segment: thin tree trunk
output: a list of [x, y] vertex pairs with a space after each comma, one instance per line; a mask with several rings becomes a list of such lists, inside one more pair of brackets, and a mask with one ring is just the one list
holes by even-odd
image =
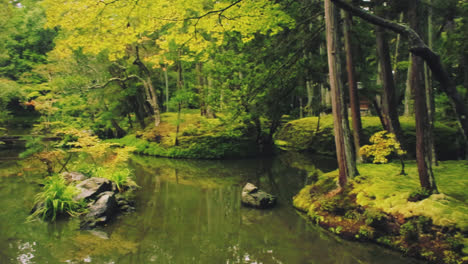
[[151, 77], [150, 71], [148, 69], [140, 59], [139, 54], [139, 49], [137, 45], [136, 48], [136, 60], [135, 58], [134, 64], [138, 66], [143, 74], [146, 78], [143, 78], [143, 84], [145, 88], [148, 103], [151, 105], [153, 111], [154, 117], [155, 127], [158, 127], [161, 121], [160, 116], [159, 103], [158, 105], [157, 95], [152, 82]]
[[347, 185], [348, 179], [353, 177], [358, 174], [350, 141], [349, 122], [348, 124], [346, 109], [342, 84], [340, 78], [341, 75], [339, 49], [340, 45], [340, 38], [338, 34], [339, 27], [338, 20], [338, 11], [336, 7], [332, 5], [330, 0], [325, 0], [324, 4], [325, 10], [326, 33], [327, 39], [327, 48], [329, 72], [332, 100], [332, 108], [334, 119], [334, 131], [338, 165], [339, 165], [339, 179], [338, 184], [341, 189]]
[[[397, 84], [398, 82], [399, 71], [398, 70], [398, 66], [399, 52], [401, 40], [401, 34], [397, 34], [397, 37], [395, 47], [395, 54], [393, 60], [393, 67], [394, 79], [394, 83]], [[404, 14], [402, 11], [399, 18], [399, 23], [402, 23], [404, 15]]]
[[411, 78], [411, 68], [412, 70], [411, 63], [411, 52], [409, 55], [408, 61], [409, 63], [407, 73], [407, 77], [405, 93], [404, 106], [404, 115], [408, 117], [409, 116], [413, 115], [413, 107], [412, 109], [413, 100], [412, 96], [410, 80]]
[[[432, 87], [432, 76], [429, 67], [424, 63], [425, 82], [425, 86], [428, 111], [428, 117], [431, 129], [431, 131], [434, 131], [434, 123], [435, 119], [434, 115], [435, 111], [434, 95]], [[428, 5], [427, 29], [428, 46], [431, 50], [433, 47], [433, 37], [432, 4], [432, 0], [429, 0]], [[432, 136], [429, 140], [432, 156], [432, 162], [435, 166], [439, 166], [438, 165], [435, 148], [434, 137]]]
[[[424, 61], [419, 57], [413, 54], [412, 57], [412, 67], [411, 84], [415, 100], [416, 137], [416, 156], [420, 183], [422, 188], [430, 192], [437, 192], [437, 189], [432, 169], [432, 160], [431, 156], [432, 152], [431, 145], [432, 131], [428, 114], [427, 97], [424, 80]], [[421, 17], [418, 7], [419, 1], [411, 1], [409, 8], [410, 25], [417, 33], [419, 30], [419, 20]]]
[[383, 88], [382, 101], [382, 108], [383, 116], [385, 123], [385, 129], [395, 134], [399, 142], [402, 142], [402, 137], [397, 109], [397, 102], [395, 84], [394, 82], [391, 64], [390, 52], [384, 29], [378, 26], [377, 25], [376, 30], [377, 51], [379, 59], [380, 65], [380, 76], [382, 83]]
[[306, 82], [307, 96], [307, 107], [306, 105], [307, 112], [307, 116], [312, 116], [313, 112], [312, 109], [313, 105], [314, 91], [311, 82], [307, 80]]
[[[442, 64], [440, 57], [426, 45], [419, 35], [412, 29], [410, 27], [393, 22], [374, 15], [361, 9], [355, 7], [342, 0], [330, 0], [336, 5], [357, 16], [375, 25], [377, 25], [401, 34], [409, 39], [410, 52], [415, 55], [421, 58], [428, 64], [435, 79], [439, 81], [441, 90], [445, 92], [449, 98], [453, 108], [457, 115], [458, 120], [463, 130], [464, 141], [467, 142], [468, 136], [468, 108], [463, 97], [457, 90], [456, 86], [448, 73]], [[408, 1], [411, 3], [414, 1]]]
[[[182, 90], [184, 85], [183, 83], [182, 68], [182, 64], [180, 60], [180, 58], [178, 62], [177, 73], [177, 87], [178, 91]], [[178, 146], [179, 145], [178, 136], [180, 128], [181, 116], [181, 103], [179, 100], [178, 105], [178, 109], [176, 125], [175, 145], [176, 146]], [[179, 59], [180, 57], [180, 51], [179, 53]]]
[[200, 63], [196, 63], [196, 70], [198, 85], [199, 98], [200, 110], [200, 115], [202, 116], [206, 116], [207, 114], [206, 105], [206, 101], [204, 88], [205, 84], [204, 83], [204, 79], [202, 73], [202, 67], [203, 67], [202, 63], [198, 62]]
[[169, 89], [168, 72], [168, 67], [166, 64], [164, 69], [165, 85], [165, 103], [166, 101], [165, 107], [166, 112], [170, 111], [169, 110]]
[[360, 147], [360, 136], [362, 127], [361, 120], [360, 112], [359, 99], [357, 85], [355, 77], [355, 73], [354, 69], [351, 38], [351, 31], [352, 19], [350, 14], [344, 11], [343, 10], [344, 20], [344, 35], [346, 55], [346, 64], [348, 81], [349, 93], [351, 110], [353, 133], [354, 145], [356, 156], [357, 162], [362, 162], [362, 158], [359, 153]]

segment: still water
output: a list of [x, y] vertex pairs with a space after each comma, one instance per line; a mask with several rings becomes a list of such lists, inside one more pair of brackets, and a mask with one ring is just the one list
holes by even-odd
[[[323, 264], [334, 263], [338, 264], [359, 263], [399, 264], [420, 263], [403, 257], [399, 254], [373, 245], [344, 241], [336, 238], [328, 233], [309, 224], [291, 207], [291, 198], [308, 181], [307, 174], [303, 169], [312, 170], [315, 166], [326, 171], [334, 168], [334, 162], [289, 154], [265, 159], [210, 161], [175, 160], [147, 157], [134, 157], [129, 165], [135, 172], [137, 184], [142, 187], [137, 193], [136, 212], [120, 216], [108, 225], [92, 231], [78, 230], [78, 220], [68, 220], [51, 224], [37, 221], [29, 223], [25, 221], [39, 187], [34, 176], [18, 176], [19, 165], [2, 153], [0, 160], [0, 263], [197, 263], [210, 264], [253, 263], [272, 263], [297, 264], [316, 263]], [[271, 210], [258, 210], [241, 207], [240, 202], [241, 187], [248, 181], [279, 197], [279, 205]]]

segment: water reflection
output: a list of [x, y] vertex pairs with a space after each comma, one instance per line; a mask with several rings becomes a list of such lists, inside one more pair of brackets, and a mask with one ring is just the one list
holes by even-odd
[[[0, 214], [0, 263], [174, 263], [265, 263], [335, 263], [339, 264], [358, 263], [417, 263], [416, 261], [405, 259], [398, 254], [374, 246], [342, 241], [309, 224], [291, 208], [291, 197], [311, 178], [303, 169], [311, 170], [317, 165], [309, 159], [288, 155], [270, 159], [215, 161], [196, 161], [135, 157], [131, 164], [137, 177], [136, 181], [142, 188], [137, 195], [137, 209], [135, 213], [122, 216], [108, 226], [92, 231], [80, 231], [76, 220], [59, 222], [55, 224], [37, 222], [23, 223], [38, 188], [17, 177], [0, 177], [0, 205], [4, 209]], [[251, 182], [270, 192], [279, 196], [279, 205], [271, 210], [258, 210], [242, 207], [240, 203], [241, 187], [247, 182]]]

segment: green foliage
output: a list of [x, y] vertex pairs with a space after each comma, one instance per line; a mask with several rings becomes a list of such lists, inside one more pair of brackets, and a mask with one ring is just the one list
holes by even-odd
[[412, 243], [418, 241], [419, 237], [419, 231], [417, 226], [413, 221], [409, 221], [400, 226], [400, 234], [404, 240], [405, 241], [409, 243]]
[[415, 201], [419, 201], [427, 198], [432, 194], [430, 191], [423, 188], [420, 189], [410, 193], [408, 199], [408, 201], [415, 202]]
[[132, 179], [133, 173], [130, 169], [121, 167], [113, 167], [109, 168], [99, 167], [93, 172], [93, 177], [99, 177], [106, 178], [114, 182], [120, 192], [123, 191], [123, 187], [126, 186], [136, 186], [136, 184]]
[[404, 155], [406, 152], [401, 148], [400, 143], [396, 140], [396, 136], [392, 133], [388, 133], [388, 132], [384, 130], [374, 134], [370, 137], [370, 141], [374, 145], [366, 145], [362, 146], [358, 153], [366, 157], [373, 157], [373, 163], [387, 163], [388, 161], [387, 157], [391, 154], [394, 153], [400, 156]]
[[365, 221], [366, 225], [373, 227], [377, 227], [382, 220], [386, 219], [386, 218], [385, 214], [380, 211], [373, 208], [367, 208], [364, 213]]
[[35, 200], [37, 209], [34, 213], [30, 215], [28, 219], [31, 220], [38, 216], [44, 220], [55, 221], [57, 217], [65, 215], [77, 216], [84, 208], [84, 202], [74, 200], [73, 198], [77, 193], [77, 189], [72, 185], [67, 185], [65, 180], [60, 175], [56, 175], [47, 178], [42, 192], [38, 193]]
[[357, 233], [356, 238], [373, 239], [374, 237], [375, 230], [371, 227], [366, 225], [363, 225], [359, 227], [358, 235]]
[[[282, 128], [275, 136], [276, 142], [280, 141], [282, 149], [297, 151], [304, 151], [329, 155], [335, 155], [335, 145], [333, 133], [333, 117], [330, 115], [320, 117], [320, 123], [319, 130], [316, 132], [318, 117], [309, 117], [288, 122]], [[439, 122], [435, 122], [434, 135], [437, 154], [438, 158], [444, 160], [453, 159], [457, 159], [462, 140], [458, 130], [443, 124]], [[410, 118], [400, 117], [400, 121], [405, 141], [404, 145], [407, 151], [409, 157], [415, 157], [415, 149], [416, 143], [414, 119]], [[383, 130], [382, 126], [378, 117], [362, 116], [362, 122], [363, 128], [362, 133], [364, 139], [369, 138], [374, 134]], [[365, 139], [362, 144], [367, 143]]]

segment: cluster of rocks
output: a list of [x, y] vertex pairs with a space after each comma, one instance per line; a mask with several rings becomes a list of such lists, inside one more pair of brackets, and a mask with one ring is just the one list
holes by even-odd
[[120, 193], [115, 183], [109, 180], [109, 179], [96, 177], [88, 178], [83, 174], [76, 172], [63, 172], [62, 177], [70, 184], [76, 184], [76, 188], [80, 191], [73, 199], [78, 201], [82, 199], [87, 202], [87, 214], [83, 216], [80, 223], [80, 227], [83, 229], [91, 229], [99, 225], [103, 225], [113, 219], [119, 212], [131, 212], [135, 210], [133, 201], [130, 200]]
[[269, 194], [250, 183], [247, 183], [243, 188], [242, 190], [241, 201], [243, 205], [260, 209], [264, 209], [273, 207], [276, 203], [277, 199], [276, 196]]

